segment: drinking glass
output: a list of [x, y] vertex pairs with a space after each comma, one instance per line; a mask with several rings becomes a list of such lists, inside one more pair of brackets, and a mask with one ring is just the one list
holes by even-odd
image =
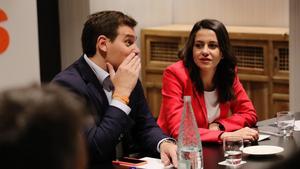
[[292, 136], [294, 128], [295, 118], [294, 113], [287, 111], [279, 111], [281, 112], [277, 112], [277, 119], [276, 117], [278, 129], [279, 133], [283, 136]]
[[244, 147], [243, 142], [243, 138], [238, 136], [228, 136], [223, 139], [223, 142], [224, 156], [227, 163], [233, 165], [237, 165], [241, 163], [242, 159], [242, 151]]

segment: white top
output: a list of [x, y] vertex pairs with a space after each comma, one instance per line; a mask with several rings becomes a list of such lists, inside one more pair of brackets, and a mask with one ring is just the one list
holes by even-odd
[[212, 90], [214, 91], [204, 91], [204, 97], [207, 111], [207, 115], [209, 123], [210, 123], [216, 120], [220, 115], [220, 109], [218, 99], [218, 95], [216, 90]]

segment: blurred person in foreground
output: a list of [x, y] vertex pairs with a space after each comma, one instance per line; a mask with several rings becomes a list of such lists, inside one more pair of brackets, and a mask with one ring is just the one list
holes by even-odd
[[136, 43], [137, 36], [133, 30], [137, 23], [133, 18], [118, 11], [102, 11], [90, 15], [84, 25], [81, 38], [83, 53], [81, 57], [66, 69], [57, 75], [53, 80], [53, 82], [63, 86], [82, 97], [86, 100], [95, 121], [95, 125], [90, 127], [86, 128], [85, 133], [87, 138], [89, 157], [89, 168], [112, 168], [112, 160], [116, 160], [116, 145], [122, 141], [123, 147], [127, 149], [124, 154], [128, 155], [132, 151], [143, 152], [147, 154], [155, 154], [160, 155], [162, 162], [166, 165], [172, 163], [177, 167], [177, 157], [176, 153], [177, 147], [173, 140], [164, 134], [157, 124], [150, 111], [146, 101], [141, 83], [138, 78], [141, 67], [140, 51]]
[[278, 160], [270, 165], [271, 166], [266, 168], [269, 169], [297, 169], [299, 168], [300, 160], [300, 149], [298, 148], [299, 149], [295, 149], [294, 148], [295, 152], [290, 154], [289, 156], [282, 160]]
[[237, 64], [236, 57], [232, 54], [230, 41], [228, 33], [225, 27], [221, 22], [211, 19], [204, 19], [194, 24], [182, 53], [182, 59], [166, 68], [163, 74], [162, 91], [162, 103], [158, 123], [165, 133], [177, 138], [178, 136], [181, 115], [183, 110], [183, 97], [190, 94], [192, 99], [192, 104], [202, 142], [221, 142], [224, 137], [229, 136], [240, 136], [247, 140], [256, 141], [258, 138], [258, 132], [250, 127], [255, 127], [257, 120], [257, 116], [256, 111], [251, 101], [248, 97], [237, 75]]
[[4, 91], [0, 93], [0, 168], [3, 169], [85, 169], [87, 165], [86, 152], [84, 138], [81, 133], [83, 125], [84, 113], [86, 110], [83, 106], [80, 100], [76, 99], [73, 95], [60, 87], [52, 85], [41, 86], [33, 86], [10, 89]]

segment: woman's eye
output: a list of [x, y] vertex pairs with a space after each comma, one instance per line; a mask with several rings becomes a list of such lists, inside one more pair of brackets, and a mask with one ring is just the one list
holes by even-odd
[[218, 45], [216, 44], [210, 44], [207, 46], [211, 49], [215, 49], [218, 48]]
[[193, 45], [197, 48], [203, 48], [205, 46], [202, 44], [195, 44]]

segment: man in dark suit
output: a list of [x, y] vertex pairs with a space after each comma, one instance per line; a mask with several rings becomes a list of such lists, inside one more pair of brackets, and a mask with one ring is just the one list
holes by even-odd
[[137, 23], [134, 19], [118, 11], [103, 11], [90, 15], [85, 23], [82, 33], [82, 41], [83, 55], [74, 63], [55, 77], [52, 81], [68, 88], [72, 91], [85, 98], [90, 109], [95, 119], [95, 125], [88, 127], [85, 131], [87, 139], [90, 161], [90, 168], [97, 168], [102, 167], [107, 164], [111, 165], [111, 161], [115, 159], [115, 147], [122, 139], [123, 135], [129, 135], [136, 144], [142, 146], [145, 152], [160, 152], [162, 162], [166, 165], [172, 163], [177, 167], [176, 144], [172, 143], [172, 139], [163, 134], [161, 130], [157, 125], [148, 107], [140, 80], [138, 79], [141, 66], [139, 53], [140, 51], [136, 44], [136, 37], [134, 29]]

